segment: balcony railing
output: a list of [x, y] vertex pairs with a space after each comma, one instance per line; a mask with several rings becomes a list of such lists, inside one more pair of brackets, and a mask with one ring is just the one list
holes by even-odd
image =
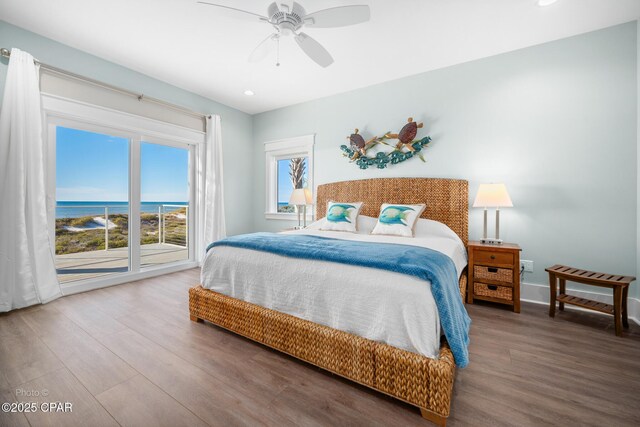
[[[158, 243], [165, 243], [188, 247], [188, 236], [189, 238], [188, 222], [189, 214], [188, 205], [163, 204], [158, 207], [159, 228], [158, 237]], [[174, 216], [177, 220], [184, 219], [184, 228], [178, 225], [176, 232], [171, 232], [167, 236], [167, 215]], [[173, 212], [167, 212], [167, 208], [174, 208]], [[184, 214], [180, 212], [184, 209]]]
[[[57, 205], [55, 210], [76, 209], [85, 209], [88, 215], [56, 218], [56, 254], [62, 254], [97, 250], [102, 249], [106, 251], [112, 248], [118, 248], [128, 246], [128, 233], [129, 205], [122, 204], [116, 207], [108, 205]], [[141, 245], [156, 243], [172, 245], [188, 248], [189, 242], [189, 205], [159, 204], [157, 213], [141, 212]], [[126, 213], [116, 213], [109, 210], [121, 211], [125, 209]]]

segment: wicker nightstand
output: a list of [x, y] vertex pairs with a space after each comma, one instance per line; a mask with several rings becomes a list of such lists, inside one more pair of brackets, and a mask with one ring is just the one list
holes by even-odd
[[516, 244], [504, 243], [499, 245], [493, 244], [485, 244], [472, 240], [468, 245], [468, 259], [469, 257], [467, 303], [472, 304], [474, 300], [483, 300], [512, 306], [514, 312], [520, 313], [520, 254], [521, 248]]

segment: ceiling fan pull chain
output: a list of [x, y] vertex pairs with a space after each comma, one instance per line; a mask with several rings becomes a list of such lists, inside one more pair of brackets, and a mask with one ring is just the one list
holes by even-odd
[[280, 53], [280, 37], [278, 37], [277, 40], [277, 59], [276, 66], [279, 67], [280, 65], [279, 57]]

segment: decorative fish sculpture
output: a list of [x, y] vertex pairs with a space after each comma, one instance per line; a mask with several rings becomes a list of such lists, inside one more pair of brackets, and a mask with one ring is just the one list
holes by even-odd
[[407, 217], [409, 213], [405, 211], [414, 211], [414, 209], [409, 207], [401, 206], [387, 206], [382, 212], [379, 218], [379, 221], [384, 224], [390, 225], [399, 224], [407, 226], [407, 225], [404, 221]]
[[333, 222], [344, 222], [351, 223], [348, 217], [349, 214], [348, 209], [355, 209], [355, 206], [346, 204], [333, 204], [330, 209], [327, 215], [327, 220]]

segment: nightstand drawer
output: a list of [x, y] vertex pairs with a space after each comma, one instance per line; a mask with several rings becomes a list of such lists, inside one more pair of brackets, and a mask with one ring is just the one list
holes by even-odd
[[474, 296], [484, 297], [488, 297], [508, 301], [513, 301], [513, 289], [507, 286], [491, 285], [478, 282], [474, 282]]
[[513, 284], [513, 270], [509, 269], [496, 267], [482, 266], [476, 265], [473, 272], [474, 276], [474, 279], [481, 280], [489, 280], [506, 283]]
[[479, 264], [500, 265], [509, 266], [513, 266], [514, 261], [514, 257], [513, 253], [509, 252], [500, 252], [492, 251], [476, 250], [474, 253], [474, 261]]

